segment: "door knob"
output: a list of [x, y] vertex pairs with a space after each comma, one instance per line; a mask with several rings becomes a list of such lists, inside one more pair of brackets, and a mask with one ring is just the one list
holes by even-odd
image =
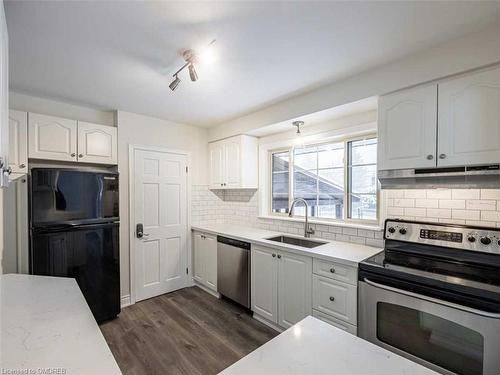
[[136, 226], [136, 237], [139, 238], [139, 239], [144, 237], [143, 226], [143, 224], [142, 223], [138, 223]]

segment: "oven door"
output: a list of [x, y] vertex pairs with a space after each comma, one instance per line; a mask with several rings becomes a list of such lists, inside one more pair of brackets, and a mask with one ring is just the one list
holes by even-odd
[[498, 351], [500, 346], [500, 314], [486, 312], [392, 287], [364, 278], [359, 284], [359, 320], [358, 335], [371, 342], [410, 359], [443, 374], [478, 375], [497, 375], [500, 368], [500, 356]]

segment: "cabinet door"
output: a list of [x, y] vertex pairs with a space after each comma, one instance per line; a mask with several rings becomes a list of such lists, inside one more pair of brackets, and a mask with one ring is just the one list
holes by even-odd
[[278, 253], [278, 313], [279, 319], [278, 324], [284, 328], [288, 328], [312, 313], [311, 289], [312, 267], [312, 258], [285, 252]]
[[82, 162], [104, 164], [108, 164], [110, 165], [117, 164], [117, 128], [115, 127], [94, 124], [78, 121], [78, 161]]
[[314, 275], [313, 278], [313, 307], [314, 309], [332, 316], [353, 325], [357, 325], [357, 287], [337, 281]]
[[194, 232], [194, 248], [193, 255], [194, 259], [193, 264], [193, 278], [202, 284], [205, 278], [204, 269], [204, 262], [205, 264], [204, 255], [204, 250], [203, 252], [204, 244], [204, 236], [200, 233]]
[[9, 165], [12, 169], [12, 173], [27, 173], [28, 167], [28, 152], [27, 148], [28, 144], [27, 118], [28, 114], [25, 112], [10, 110], [9, 113]]
[[209, 147], [210, 157], [210, 189], [220, 189], [224, 187], [224, 181], [224, 146], [220, 141], [215, 143], [211, 143]]
[[[9, 48], [9, 41], [6, 20], [3, 6], [0, 6], [0, 161], [5, 162], [9, 156], [9, 127], [8, 125], [9, 87], [8, 52]], [[8, 186], [8, 180], [3, 173], [6, 168], [0, 168], [0, 188], [4, 186]]]
[[76, 153], [77, 147], [77, 121], [32, 113], [28, 113], [29, 144], [29, 158], [66, 161], [77, 161]]
[[498, 163], [500, 159], [500, 68], [492, 70], [469, 75], [439, 84], [438, 150], [438, 166], [459, 166], [464, 165]]
[[277, 276], [278, 276], [276, 252], [272, 249], [268, 249], [255, 246], [256, 247], [252, 247], [251, 262], [251, 304], [253, 312], [261, 316], [274, 323], [278, 323], [277, 298]]
[[204, 239], [204, 243], [203, 250], [205, 253], [204, 260], [205, 258], [205, 282], [208, 287], [216, 291], [217, 291], [217, 242], [216, 237], [212, 236], [206, 235]]
[[383, 96], [379, 99], [378, 142], [378, 170], [406, 169], [432, 167], [436, 167], [436, 142], [437, 120], [437, 85], [432, 85], [399, 92], [388, 96]]
[[232, 139], [226, 140], [224, 145], [225, 163], [225, 187], [230, 188], [236, 188], [241, 186], [241, 162], [240, 155], [241, 155], [240, 138], [239, 137], [236, 139]]

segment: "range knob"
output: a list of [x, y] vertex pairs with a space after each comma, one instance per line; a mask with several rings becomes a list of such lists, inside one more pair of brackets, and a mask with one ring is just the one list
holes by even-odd
[[480, 242], [484, 245], [489, 245], [491, 243], [491, 239], [488, 237], [482, 237], [480, 240]]
[[405, 228], [401, 228], [400, 227], [399, 232], [401, 235], [405, 235], [407, 233], [407, 229]]
[[394, 232], [396, 231], [394, 227], [389, 227], [388, 230], [388, 232], [392, 234], [392, 233], [396, 233]]
[[469, 242], [473, 243], [477, 240], [476, 239], [474, 236], [470, 235], [469, 235], [467, 239], [468, 239]]

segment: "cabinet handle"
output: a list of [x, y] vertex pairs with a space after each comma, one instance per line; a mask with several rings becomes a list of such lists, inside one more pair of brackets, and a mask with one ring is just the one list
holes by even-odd
[[329, 300], [333, 302], [335, 299], [332, 295], [331, 297], [330, 295]]
[[333, 273], [335, 273], [335, 269], [332, 267], [331, 269], [330, 267], [330, 272]]
[[446, 158], [446, 154], [440, 154], [439, 157], [441, 159], [445, 159]]
[[430, 160], [431, 160], [435, 157], [433, 155], [429, 154], [428, 156], [427, 154], [427, 159]]
[[77, 155], [75, 153], [71, 153], [71, 157], [75, 157]]
[[20, 168], [22, 169], [26, 167], [25, 164], [20, 164], [19, 167]]
[[281, 255], [277, 255], [278, 259], [281, 259]]
[[222, 183], [219, 185], [224, 186], [224, 184]]
[[273, 258], [276, 257], [276, 254], [273, 253], [272, 256]]
[[79, 154], [78, 156], [79, 158], [83, 158], [84, 155], [83, 154]]

